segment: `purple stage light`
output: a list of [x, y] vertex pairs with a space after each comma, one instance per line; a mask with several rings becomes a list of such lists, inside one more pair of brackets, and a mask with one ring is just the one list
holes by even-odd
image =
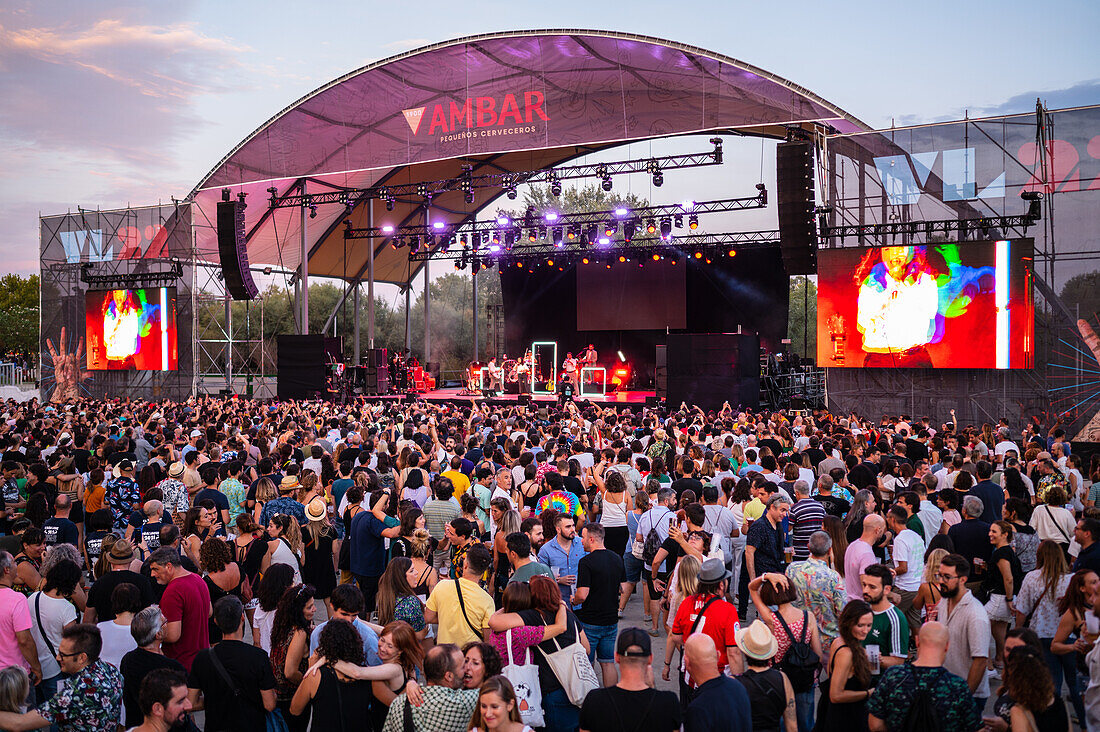
[[508, 217], [501, 216], [496, 219], [498, 226], [506, 226], [510, 223]]
[[442, 221], [435, 221], [437, 222], [433, 222], [433, 228], [437, 230], [440, 230], [444, 228], [446, 224]]
[[614, 210], [614, 215], [619, 218], [625, 217], [630, 214], [627, 208], [619, 207]]
[[551, 222], [557, 221], [559, 217], [558, 213], [553, 211], [549, 211], [545, 213], [544, 217], [546, 221]]
[[694, 209], [695, 203], [694, 201], [685, 201], [680, 204], [681, 208], [685, 211], [690, 211]]
[[500, 250], [500, 245], [498, 244], [492, 244], [489, 248], [490, 252], [494, 253], [498, 253]]
[[392, 225], [384, 225], [382, 228], [382, 232], [386, 234], [392, 234], [394, 231], [394, 226]]
[[598, 238], [598, 243], [602, 246], [606, 246], [610, 243], [610, 239], [606, 236], [602, 236]]

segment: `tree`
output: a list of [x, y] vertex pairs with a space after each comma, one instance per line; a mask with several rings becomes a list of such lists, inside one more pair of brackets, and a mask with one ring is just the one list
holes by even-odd
[[790, 352], [796, 353], [805, 358], [814, 359], [816, 354], [817, 288], [815, 283], [806, 276], [790, 277], [789, 296], [788, 337], [791, 341]]
[[[631, 193], [622, 194], [614, 191], [603, 191], [599, 185], [590, 184], [580, 188], [570, 187], [564, 189], [561, 196], [555, 197], [549, 192], [549, 186], [543, 187], [531, 186], [524, 196], [524, 208], [533, 207], [539, 216], [548, 211], [569, 214], [611, 210], [619, 206], [629, 209], [645, 207], [649, 205], [648, 201]], [[500, 213], [514, 220], [522, 220], [524, 213], [501, 209]]]
[[6, 353], [36, 354], [39, 349], [39, 278], [36, 274], [25, 277], [15, 274], [8, 274], [0, 277], [0, 358]]
[[1090, 319], [1095, 314], [1100, 313], [1100, 270], [1077, 275], [1069, 279], [1062, 288], [1060, 297], [1072, 315], [1079, 312], [1081, 318]]

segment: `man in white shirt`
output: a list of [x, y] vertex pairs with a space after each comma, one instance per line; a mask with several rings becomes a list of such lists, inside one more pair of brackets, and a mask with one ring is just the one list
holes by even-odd
[[712, 484], [703, 486], [702, 495], [702, 503], [706, 516], [703, 529], [717, 539], [719, 545], [723, 552], [724, 562], [728, 566], [732, 559], [731, 538], [741, 535], [735, 517], [731, 510], [718, 504], [718, 487]]
[[942, 523], [942, 511], [933, 503], [927, 499], [928, 490], [936, 488], [937, 482], [935, 477], [930, 474], [926, 474], [919, 480], [910, 483], [910, 490], [916, 492], [920, 499], [920, 505], [917, 514], [924, 528], [926, 549], [934, 536], [938, 534]]
[[923, 559], [925, 548], [925, 542], [916, 532], [905, 527], [909, 514], [901, 505], [895, 505], [890, 508], [887, 514], [887, 522], [890, 529], [894, 534], [892, 555], [895, 571], [894, 587], [902, 597], [898, 607], [905, 615], [911, 629], [918, 629], [921, 621], [920, 607], [916, 607], [914, 602], [922, 580], [924, 565]]

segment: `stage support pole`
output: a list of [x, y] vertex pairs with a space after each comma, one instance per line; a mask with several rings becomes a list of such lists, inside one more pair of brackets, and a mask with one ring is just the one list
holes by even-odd
[[361, 282], [357, 279], [354, 284], [353, 298], [354, 320], [353, 353], [353, 365], [359, 366], [360, 362], [361, 349], [360, 308], [360, 296]]
[[406, 351], [411, 351], [411, 280], [406, 282], [405, 297], [405, 337], [404, 346]]
[[479, 331], [477, 273], [473, 272], [471, 277], [472, 283], [472, 304], [473, 326], [473, 361], [479, 361]]
[[304, 336], [309, 334], [309, 319], [308, 264], [307, 207], [302, 206], [300, 210], [300, 255], [301, 259], [300, 266], [300, 288], [299, 293], [300, 297], [299, 304], [300, 311], [299, 320], [299, 333]]
[[[368, 258], [367, 262], [368, 274], [368, 289], [367, 293], [368, 301], [368, 349], [373, 349], [375, 345], [375, 306], [374, 283], [374, 239], [368, 239]], [[373, 229], [373, 201], [369, 200], [367, 204], [368, 220], [368, 228]], [[356, 311], [358, 319], [358, 307]]]
[[226, 335], [225, 356], [225, 372], [226, 390], [232, 394], [232, 371], [233, 367], [232, 363], [233, 357], [232, 347], [233, 343], [233, 333], [231, 303], [231, 297], [228, 291], [224, 291], [225, 301], [225, 331]]
[[[423, 263], [424, 281], [424, 341], [423, 366], [426, 368], [431, 359], [431, 342], [430, 327], [431, 323], [430, 310], [430, 258], [426, 258]], [[432, 229], [430, 219], [430, 198], [425, 204], [425, 230], [431, 233]], [[429, 256], [430, 254], [430, 243], [429, 246]]]

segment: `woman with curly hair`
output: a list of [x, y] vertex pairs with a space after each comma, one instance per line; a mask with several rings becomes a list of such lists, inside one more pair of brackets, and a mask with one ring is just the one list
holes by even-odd
[[863, 644], [873, 625], [873, 613], [869, 604], [861, 600], [853, 600], [845, 606], [838, 619], [839, 637], [833, 641], [830, 651], [829, 674], [827, 693], [822, 693], [818, 727], [827, 732], [859, 732], [868, 730], [867, 701], [870, 697], [871, 665]]
[[[228, 542], [218, 537], [211, 537], [202, 543], [199, 552], [199, 566], [210, 595], [211, 606], [226, 595], [234, 595], [241, 599], [242, 572], [234, 560], [233, 548]], [[222, 640], [222, 634], [211, 616], [209, 620], [209, 632], [211, 645]]]
[[315, 611], [314, 590], [312, 586], [298, 584], [286, 590], [279, 602], [272, 627], [270, 656], [276, 683], [276, 699], [278, 708], [282, 711], [291, 732], [306, 732], [310, 716], [308, 712], [297, 715], [290, 713], [290, 703], [309, 665], [309, 638], [312, 630]]
[[[413, 628], [403, 621], [394, 621], [385, 626], [379, 635], [378, 655], [383, 664], [373, 667], [366, 667], [343, 660], [335, 662], [334, 669], [351, 678], [371, 682], [373, 699], [370, 716], [374, 732], [381, 732], [391, 703], [415, 676], [418, 668], [422, 667], [424, 654]], [[416, 704], [419, 690], [414, 681], [408, 696]]]
[[364, 663], [363, 644], [357, 630], [347, 621], [335, 619], [326, 623], [320, 633], [316, 654], [323, 659], [316, 673], [312, 667], [295, 693], [290, 705], [291, 714], [304, 715], [308, 706], [312, 706], [312, 726], [318, 730], [334, 730], [357, 729], [370, 717], [371, 696], [371, 682], [344, 674], [335, 667], [340, 661], [359, 667]]
[[414, 505], [400, 511], [400, 534], [396, 539], [392, 540], [390, 545], [392, 557], [409, 557], [411, 553], [411, 539], [413, 532], [417, 529], [425, 528], [426, 520], [421, 509]]
[[502, 660], [497, 650], [492, 644], [482, 641], [468, 643], [463, 649], [464, 656], [463, 673], [463, 687], [467, 689], [478, 689], [485, 680], [501, 673], [502, 667]]
[[389, 563], [379, 582], [376, 604], [378, 624], [387, 625], [394, 621], [403, 621], [409, 624], [417, 634], [419, 640], [424, 640], [429, 629], [424, 617], [424, 606], [411, 584], [416, 579], [412, 561], [405, 557], [395, 557]]
[[1013, 701], [1010, 729], [1014, 732], [1060, 732], [1071, 729], [1064, 701], [1056, 692], [1049, 669], [1039, 653], [1026, 645], [1012, 650], [1005, 659], [1004, 690]]
[[1063, 674], [1069, 690], [1070, 698], [1079, 719], [1084, 719], [1084, 707], [1077, 681], [1077, 662], [1079, 657], [1087, 653], [1092, 645], [1086, 640], [1087, 619], [1095, 603], [1100, 587], [1100, 577], [1093, 570], [1083, 569], [1073, 574], [1064, 594], [1059, 601], [1058, 610], [1061, 616], [1049, 649], [1053, 656], [1058, 665], [1050, 664], [1056, 686], [1055, 692], [1060, 694]]
[[294, 583], [294, 576], [291, 567], [281, 564], [272, 566], [264, 574], [256, 590], [255, 596], [257, 603], [252, 622], [253, 632], [253, 645], [261, 648], [266, 652], [270, 653], [271, 647], [271, 634], [277, 608], [283, 595]]

